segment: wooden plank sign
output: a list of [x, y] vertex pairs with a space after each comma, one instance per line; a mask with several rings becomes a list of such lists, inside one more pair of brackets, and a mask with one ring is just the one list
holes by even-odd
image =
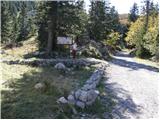
[[57, 44], [72, 44], [72, 40], [71, 37], [57, 37]]

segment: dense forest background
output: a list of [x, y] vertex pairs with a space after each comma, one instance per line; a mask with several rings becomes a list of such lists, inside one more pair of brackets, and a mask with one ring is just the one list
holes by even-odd
[[90, 6], [89, 13], [86, 12], [84, 6], [84, 1], [20, 1], [1, 1], [1, 41], [2, 45], [17, 44], [22, 41], [24, 41], [32, 36], [37, 36], [37, 41], [39, 45], [39, 50], [44, 50], [50, 53], [58, 49], [56, 42], [57, 36], [68, 36], [74, 39], [78, 38], [80, 41], [80, 45], [83, 45], [86, 41], [93, 40], [97, 42], [101, 42], [106, 45], [111, 47], [114, 49], [121, 49], [125, 48], [134, 49], [134, 54], [139, 57], [146, 58], [155, 57], [158, 61], [159, 57], [159, 22], [159, 8], [158, 4], [156, 4], [149, 0], [144, 0], [144, 6], [140, 7], [135, 3], [131, 9], [129, 14], [123, 15], [118, 14], [114, 6], [111, 6], [108, 0], [102, 1], [92, 1]]

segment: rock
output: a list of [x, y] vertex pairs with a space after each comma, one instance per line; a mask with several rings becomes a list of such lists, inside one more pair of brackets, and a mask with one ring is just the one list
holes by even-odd
[[86, 105], [92, 105], [94, 101], [95, 100], [91, 100], [91, 101], [86, 102]]
[[75, 99], [73, 95], [69, 95], [67, 99], [68, 99], [68, 103], [73, 104], [74, 106], [75, 102]]
[[56, 69], [61, 70], [65, 70], [66, 68], [64, 64], [62, 63], [58, 63], [53, 67]]
[[87, 101], [92, 101], [93, 100], [93, 96], [89, 90], [87, 93]]
[[94, 82], [90, 85], [90, 89], [95, 89], [96, 87], [96, 83]]
[[86, 82], [87, 84], [91, 84], [93, 82], [92, 79], [88, 79]]
[[35, 89], [40, 90], [44, 90], [46, 87], [44, 83], [37, 83], [34, 87]]
[[95, 90], [91, 90], [87, 92], [87, 101], [93, 101], [91, 100], [95, 101], [95, 100], [99, 94], [99, 91]]
[[94, 84], [98, 85], [100, 80], [97, 80], [93, 82], [96, 83]]
[[89, 84], [85, 84], [87, 85], [84, 85], [81, 89], [86, 91], [90, 89], [90, 85]]
[[59, 98], [57, 102], [60, 103], [62, 103], [65, 104], [69, 102], [63, 97], [60, 97], [62, 98]]
[[3, 50], [0, 50], [0, 54], [5, 54], [7, 53]]
[[73, 91], [71, 91], [71, 95], [74, 96], [75, 94], [75, 92]]
[[84, 102], [88, 101], [87, 100], [87, 92], [86, 91], [82, 91], [80, 97], [79, 95], [79, 100], [83, 101]]
[[71, 70], [71, 68], [68, 68], [67, 71], [70, 72]]
[[80, 96], [82, 91], [81, 90], [77, 90], [75, 93], [75, 98], [78, 99], [79, 99], [79, 95]]
[[77, 106], [83, 109], [84, 107], [85, 109], [85, 104], [83, 102], [79, 101], [77, 101], [76, 104]]
[[101, 93], [97, 90], [94, 90], [94, 92], [98, 95]]
[[40, 52], [38, 51], [37, 51], [33, 53], [34, 56], [38, 56]]
[[71, 74], [72, 75], [74, 75], [76, 73], [72, 71]]
[[90, 70], [90, 67], [86, 66], [85, 67], [86, 70]]
[[94, 81], [92, 84], [88, 84], [84, 85], [81, 89], [86, 91], [91, 89], [95, 89], [96, 87], [96, 83]]

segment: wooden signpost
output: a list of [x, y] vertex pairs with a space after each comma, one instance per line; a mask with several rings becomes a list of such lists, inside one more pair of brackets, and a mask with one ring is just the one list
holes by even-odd
[[[63, 46], [65, 48], [69, 47], [69, 57], [70, 55], [70, 49], [73, 42], [73, 39], [70, 37], [57, 37], [57, 45]], [[60, 52], [60, 50], [58, 48], [59, 54]], [[57, 47], [59, 48], [61, 47]]]

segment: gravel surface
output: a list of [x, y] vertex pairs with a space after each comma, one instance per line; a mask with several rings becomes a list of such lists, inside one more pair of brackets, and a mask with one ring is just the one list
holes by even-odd
[[116, 56], [115, 55], [113, 60], [109, 63], [111, 65], [108, 68], [106, 72], [108, 73], [107, 75], [108, 79], [105, 81], [106, 91], [112, 94], [112, 98], [115, 102], [116, 104], [113, 110], [112, 111], [112, 117], [115, 118], [142, 118], [140, 119], [149, 118], [158, 118], [158, 69], [144, 64], [135, 62], [134, 58], [129, 57], [128, 53], [124, 52], [120, 52]]

